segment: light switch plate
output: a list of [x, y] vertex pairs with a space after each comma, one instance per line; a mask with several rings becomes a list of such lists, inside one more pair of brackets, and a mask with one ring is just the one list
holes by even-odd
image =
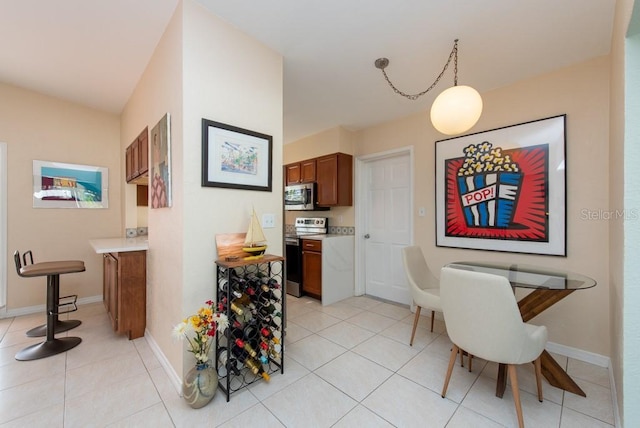
[[426, 215], [426, 211], [424, 207], [420, 207], [418, 213], [418, 214], [420, 217], [424, 217]]
[[262, 227], [265, 228], [275, 228], [275, 214], [266, 213], [262, 215]]

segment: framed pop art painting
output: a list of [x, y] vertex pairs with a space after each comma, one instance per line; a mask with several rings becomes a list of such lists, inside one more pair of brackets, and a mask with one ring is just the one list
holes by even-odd
[[566, 114], [473, 134], [437, 141], [435, 146], [436, 198], [436, 246], [562, 256], [566, 256], [566, 164], [565, 160]]

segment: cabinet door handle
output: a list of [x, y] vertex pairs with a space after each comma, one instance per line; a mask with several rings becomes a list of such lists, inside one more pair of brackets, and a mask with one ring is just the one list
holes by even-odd
[[365, 239], [369, 239], [370, 238], [370, 234], [365, 234], [364, 237]]

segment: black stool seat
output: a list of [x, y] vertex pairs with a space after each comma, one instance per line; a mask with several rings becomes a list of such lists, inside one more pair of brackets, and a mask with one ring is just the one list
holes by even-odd
[[[55, 333], [69, 330], [81, 324], [80, 320], [59, 321], [58, 317], [60, 307], [59, 286], [59, 275], [64, 274], [81, 272], [85, 271], [84, 261], [75, 260], [33, 263], [32, 251], [28, 251], [23, 255], [24, 267], [21, 262], [19, 252], [15, 251], [14, 256], [17, 273], [23, 277], [30, 277], [47, 276], [47, 302], [46, 306], [47, 316], [47, 324], [28, 330], [27, 337], [46, 336], [46, 341], [25, 348], [16, 354], [15, 359], [23, 361], [43, 358], [64, 352], [78, 345], [83, 340], [78, 337], [55, 338]], [[75, 296], [68, 296], [73, 298], [73, 302], [63, 305], [75, 305]], [[29, 254], [31, 263], [27, 264], [26, 255]]]

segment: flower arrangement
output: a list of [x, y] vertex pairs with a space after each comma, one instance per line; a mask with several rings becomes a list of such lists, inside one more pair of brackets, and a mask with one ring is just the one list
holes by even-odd
[[181, 339], [186, 338], [189, 345], [189, 352], [193, 353], [196, 359], [196, 365], [207, 364], [209, 353], [216, 331], [222, 332], [228, 327], [229, 323], [226, 314], [216, 312], [213, 301], [208, 300], [205, 307], [201, 307], [196, 314], [190, 316], [174, 327], [173, 332], [174, 337]]

